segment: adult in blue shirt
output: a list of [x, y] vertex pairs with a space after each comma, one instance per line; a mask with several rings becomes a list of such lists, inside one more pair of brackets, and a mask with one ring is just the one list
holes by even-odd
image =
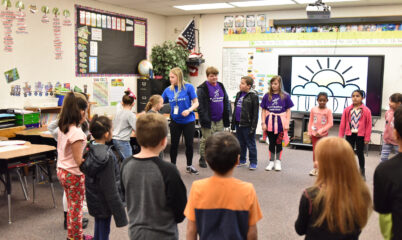
[[179, 143], [182, 132], [185, 140], [187, 165], [186, 170], [189, 173], [198, 174], [198, 170], [192, 166], [193, 150], [193, 142], [195, 130], [195, 116], [194, 111], [199, 105], [196, 93], [194, 87], [190, 84], [184, 82], [182, 70], [177, 67], [170, 70], [169, 77], [171, 85], [165, 89], [162, 95], [165, 103], [169, 102], [171, 109], [170, 116], [171, 120], [170, 125], [171, 143], [170, 154], [171, 162], [176, 165], [176, 161]]

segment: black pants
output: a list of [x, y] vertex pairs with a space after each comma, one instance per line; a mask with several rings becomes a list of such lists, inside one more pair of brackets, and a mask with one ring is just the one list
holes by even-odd
[[[269, 140], [269, 150], [272, 154], [273, 153], [279, 154], [282, 150], [282, 139], [278, 139], [280, 133], [276, 134], [273, 133], [275, 132], [271, 132], [267, 131], [267, 135]], [[281, 141], [278, 141], [279, 140]]]
[[176, 165], [176, 161], [179, 143], [182, 132], [183, 133], [185, 141], [186, 151], [187, 166], [191, 166], [192, 164], [193, 152], [193, 145], [195, 130], [195, 122], [191, 122], [186, 124], [179, 124], [172, 120], [170, 124], [171, 143], [170, 154], [171, 162]]
[[350, 143], [354, 150], [356, 145], [356, 151], [355, 151], [358, 157], [360, 170], [365, 168], [364, 145], [364, 137], [362, 136], [358, 136], [357, 133], [352, 133], [352, 135], [348, 136], [346, 136], [346, 140]]

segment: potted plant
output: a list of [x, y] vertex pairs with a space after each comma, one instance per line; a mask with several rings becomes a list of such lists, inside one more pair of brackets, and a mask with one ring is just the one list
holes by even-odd
[[188, 68], [186, 62], [189, 55], [189, 51], [181, 46], [172, 41], [166, 41], [160, 45], [155, 45], [152, 49], [151, 57], [152, 61], [153, 69], [155, 75], [159, 75], [163, 77], [163, 79], [168, 80], [169, 78], [169, 73], [172, 68], [177, 67], [181, 68], [183, 72], [185, 81], [188, 77]]

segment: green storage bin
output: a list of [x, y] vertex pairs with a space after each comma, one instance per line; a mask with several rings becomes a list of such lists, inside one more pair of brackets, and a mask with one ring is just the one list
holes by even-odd
[[36, 124], [40, 122], [40, 114], [38, 111], [37, 113], [21, 114], [16, 114], [16, 124], [19, 126], [25, 125]]

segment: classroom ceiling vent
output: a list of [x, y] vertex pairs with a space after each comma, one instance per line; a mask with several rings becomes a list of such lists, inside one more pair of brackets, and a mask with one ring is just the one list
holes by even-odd
[[316, 2], [312, 4], [308, 4], [306, 8], [307, 16], [310, 19], [329, 19], [331, 15], [331, 7], [322, 2], [322, 0], [317, 0]]

